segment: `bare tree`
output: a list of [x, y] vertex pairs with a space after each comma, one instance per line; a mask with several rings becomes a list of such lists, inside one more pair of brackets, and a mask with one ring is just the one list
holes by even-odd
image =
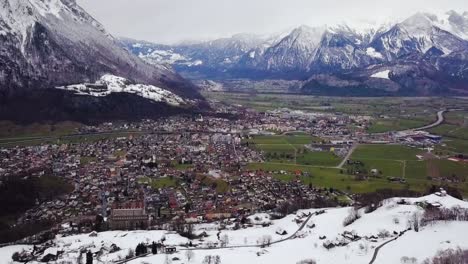
[[347, 226], [351, 224], [361, 217], [357, 209], [353, 207], [349, 211], [349, 215], [344, 219], [343, 224], [345, 226]]
[[227, 234], [223, 234], [225, 235], [221, 236], [220, 240], [221, 244], [221, 247], [226, 247], [229, 243], [229, 236]]
[[164, 264], [172, 264], [172, 261], [166, 253]]
[[204, 257], [203, 264], [221, 264], [221, 259], [219, 255], [208, 255]]
[[260, 239], [259, 240], [259, 244], [260, 244], [265, 247], [270, 246], [272, 241], [272, 239], [271, 235], [265, 235]]
[[296, 263], [297, 264], [316, 264], [317, 262], [315, 260], [311, 259], [306, 259], [302, 260]]
[[191, 250], [187, 250], [185, 253], [186, 259], [187, 257], [187, 262], [191, 262], [191, 261], [194, 257], [194, 252]]
[[133, 249], [129, 249], [127, 254], [126, 259], [127, 259], [131, 258], [135, 256], [135, 253]]
[[415, 212], [412, 216], [412, 225], [415, 232], [419, 232], [419, 229], [421, 220], [421, 216], [417, 213]]
[[456, 249], [450, 249], [443, 251], [439, 251], [436, 256], [431, 259], [427, 259], [423, 262], [421, 263], [426, 264], [464, 264], [468, 263], [468, 250], [462, 250], [460, 248]]

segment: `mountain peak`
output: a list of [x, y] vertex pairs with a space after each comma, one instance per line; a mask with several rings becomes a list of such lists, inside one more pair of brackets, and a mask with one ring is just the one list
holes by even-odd
[[434, 22], [437, 21], [437, 16], [432, 14], [419, 12], [410, 17], [403, 21], [400, 25], [404, 26], [404, 27], [413, 31], [424, 31], [428, 29], [433, 26]]

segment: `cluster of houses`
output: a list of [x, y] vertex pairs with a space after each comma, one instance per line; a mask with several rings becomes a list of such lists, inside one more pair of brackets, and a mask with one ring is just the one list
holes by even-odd
[[[390, 139], [390, 135], [372, 136], [349, 131], [349, 123], [364, 128], [371, 118], [364, 116], [349, 116], [327, 113], [307, 113], [285, 109], [263, 113], [237, 106], [217, 105], [219, 115], [207, 116], [176, 116], [154, 120], [144, 120], [132, 123], [104, 123], [97, 126], [84, 126], [77, 131], [82, 134], [119, 132], [107, 138], [74, 143], [6, 148], [0, 148], [0, 184], [5, 176], [40, 176], [48, 174], [64, 179], [74, 187], [72, 192], [49, 201], [37, 204], [18, 219], [18, 224], [46, 220], [67, 223], [67, 232], [89, 231], [95, 227], [96, 221], [106, 223], [105, 227], [112, 229], [131, 229], [152, 227], [177, 220], [192, 223], [234, 217], [240, 218], [248, 214], [275, 209], [288, 202], [300, 207], [310, 207], [315, 201], [333, 200], [335, 193], [302, 184], [299, 179], [306, 174], [299, 171], [293, 173], [298, 179], [287, 182], [277, 180], [274, 175], [282, 172], [274, 171], [248, 170], [247, 164], [264, 160], [262, 153], [241, 143], [244, 136], [254, 131], [304, 131], [321, 137], [332, 143], [310, 145], [310, 150], [332, 151], [343, 157], [354, 142], [352, 136], [361, 135], [361, 139], [374, 140]], [[400, 140], [416, 140], [419, 136], [429, 141], [438, 139], [420, 132], [410, 135], [395, 135]], [[125, 136], [120, 136], [122, 131], [126, 131]]]
[[242, 144], [242, 134], [236, 132], [255, 127], [257, 122], [271, 122], [273, 119], [263, 120], [264, 116], [251, 112], [246, 112], [244, 121], [237, 121], [216, 117], [176, 117], [154, 121], [144, 120], [140, 123], [124, 124], [116, 124], [106, 123], [96, 127], [81, 128], [81, 133], [100, 132], [107, 130], [120, 131], [124, 129], [131, 132], [125, 136], [119, 136], [93, 141], [92, 140], [79, 143], [7, 148], [0, 150], [1, 166], [0, 178], [10, 175], [34, 175], [39, 177], [47, 173], [65, 180], [73, 186], [73, 191], [47, 202], [39, 203], [21, 216], [18, 220], [18, 224], [47, 220], [59, 223], [67, 223], [67, 232], [84, 232], [95, 228], [96, 217], [106, 223], [106, 228], [117, 229], [145, 228], [178, 219], [183, 219], [187, 222], [198, 222], [230, 217], [240, 217], [246, 214], [274, 208], [286, 201], [313, 201], [317, 195], [316, 191], [296, 181], [286, 183], [275, 179], [271, 173], [246, 170], [246, 164], [263, 160], [262, 154]]

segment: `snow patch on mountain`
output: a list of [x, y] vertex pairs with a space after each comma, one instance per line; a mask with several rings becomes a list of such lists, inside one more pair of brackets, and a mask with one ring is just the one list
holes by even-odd
[[201, 60], [195, 60], [194, 62], [189, 64], [189, 66], [198, 66], [203, 65], [203, 61]]
[[137, 84], [133, 84], [128, 80], [124, 78], [108, 74], [106, 74], [93, 84], [79, 84], [57, 87], [59, 89], [71, 91], [78, 95], [82, 95], [100, 97], [107, 96], [113, 93], [128, 93], [137, 95], [156, 102], [163, 102], [171, 105], [178, 106], [187, 102], [180, 97], [169, 91], [152, 85]]
[[36, 7], [37, 11], [44, 17], [48, 15], [52, 15], [58, 17], [56, 18], [61, 18], [59, 13], [63, 10], [64, 6], [61, 0], [44, 0], [40, 1], [34, 0], [28, 0], [32, 5]]
[[139, 53], [139, 57], [146, 61], [150, 62], [154, 60], [154, 62], [159, 63], [168, 64], [172, 64], [179, 61], [188, 61], [189, 59], [182, 55], [178, 53], [172, 52], [174, 51], [164, 50], [153, 50], [148, 54]]
[[390, 79], [389, 77], [390, 71], [391, 70], [386, 70], [384, 71], [378, 72], [371, 75], [370, 77], [373, 78]]
[[377, 52], [374, 48], [370, 47], [366, 49], [366, 54], [374, 58], [384, 59], [383, 58], [383, 57], [381, 53]]

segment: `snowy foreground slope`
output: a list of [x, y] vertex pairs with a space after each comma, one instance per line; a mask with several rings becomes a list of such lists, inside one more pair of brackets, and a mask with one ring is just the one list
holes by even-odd
[[[237, 230], [222, 230], [219, 236], [222, 240], [228, 237], [227, 248], [219, 249], [193, 249], [194, 257], [189, 262], [186, 257], [186, 248], [182, 246], [190, 241], [172, 232], [162, 231], [115, 231], [99, 233], [94, 237], [87, 234], [56, 238], [53, 244], [43, 255], [64, 251], [57, 263], [64, 261], [76, 262], [80, 250], [84, 249], [104, 253], [95, 259], [95, 263], [111, 263], [123, 257], [140, 242], [149, 243], [165, 238], [164, 244], [177, 246], [177, 253], [170, 255], [158, 254], [132, 260], [128, 263], [166, 263], [175, 258], [172, 263], [202, 263], [206, 255], [219, 255], [223, 264], [254, 263], [264, 263], [273, 264], [296, 263], [305, 259], [313, 259], [320, 264], [361, 264], [370, 262], [376, 248], [388, 241], [393, 240], [381, 248], [374, 263], [385, 264], [394, 264], [403, 263], [402, 258], [406, 257], [416, 259], [415, 263], [421, 263], [424, 259], [434, 256], [438, 250], [461, 247], [468, 250], [468, 222], [456, 221], [435, 223], [420, 228], [419, 232], [409, 230], [400, 236], [400, 232], [407, 230], [416, 215], [421, 215], [424, 211], [418, 204], [423, 203], [435, 205], [444, 208], [458, 207], [468, 209], [468, 202], [461, 201], [449, 196], [430, 195], [422, 198], [403, 198], [395, 198], [384, 201], [383, 206], [368, 214], [361, 212], [362, 217], [344, 228], [343, 222], [352, 208], [330, 208], [322, 210], [317, 209], [303, 210], [279, 220], [270, 220], [268, 214], [258, 214], [250, 217], [253, 227]], [[206, 232], [209, 237], [191, 242], [199, 248], [219, 245], [218, 234], [219, 224], [202, 224], [195, 227], [197, 233]], [[11, 256], [15, 251], [30, 250], [32, 246], [12, 246], [0, 248], [0, 263], [11, 263]], [[272, 245], [267, 247], [258, 246], [267, 236], [271, 236]], [[109, 249], [113, 243], [122, 249], [110, 254]], [[344, 245], [328, 249], [323, 246], [332, 243]], [[266, 227], [261, 226], [266, 223], [272, 223]], [[307, 217], [308, 213], [313, 213], [311, 217]]]

